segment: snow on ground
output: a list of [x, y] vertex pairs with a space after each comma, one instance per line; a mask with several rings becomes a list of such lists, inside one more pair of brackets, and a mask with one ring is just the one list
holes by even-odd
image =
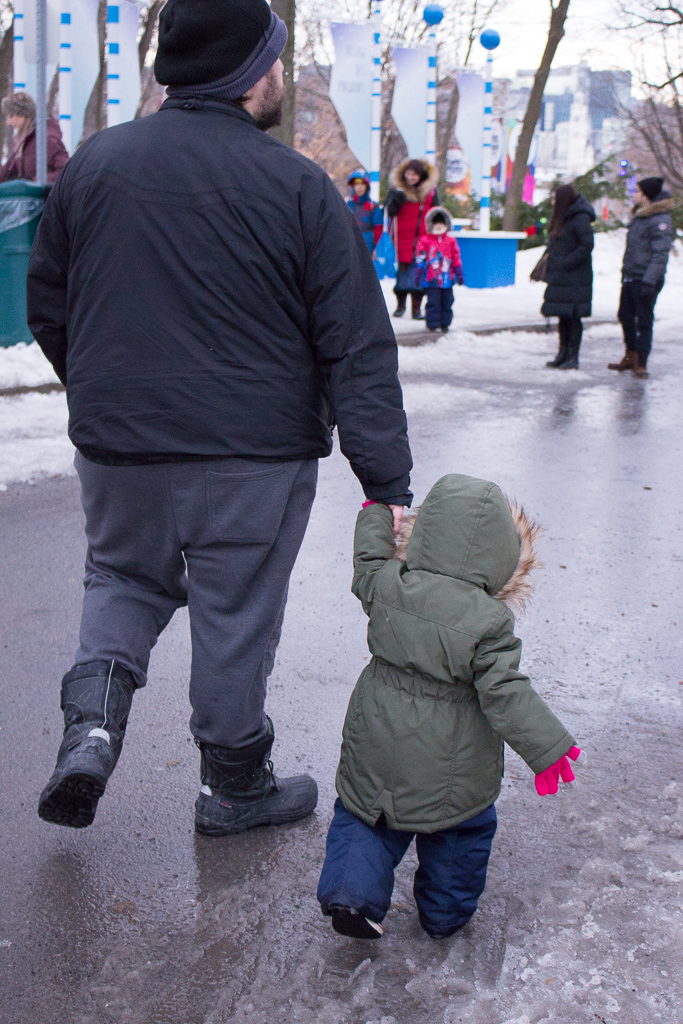
[[0, 399], [0, 488], [6, 489], [7, 483], [15, 481], [34, 482], [37, 477], [56, 476], [73, 473], [74, 448], [67, 435], [67, 411], [64, 393], [37, 394], [36, 392]]
[[43, 354], [36, 342], [29, 345], [22, 343], [6, 348], [0, 348], [0, 390], [24, 386], [33, 386], [49, 383], [57, 383], [58, 379], [51, 365]]
[[[466, 330], [507, 325], [540, 325], [545, 322], [540, 313], [545, 284], [529, 281], [529, 274], [544, 250], [540, 247], [517, 252], [516, 281], [515, 286], [492, 289], [455, 288], [454, 327]], [[596, 234], [593, 258], [594, 280], [593, 318], [616, 320], [620, 286], [620, 272], [627, 232], [623, 230]], [[666, 286], [659, 298], [656, 311], [658, 320], [672, 319], [680, 315], [680, 302], [676, 296], [683, 283], [683, 257], [673, 253], [669, 263]], [[403, 318], [391, 320], [397, 336], [421, 329], [421, 324], [410, 320], [409, 310]], [[386, 279], [381, 283], [391, 313], [395, 307], [393, 291], [394, 281]]]
[[[455, 401], [473, 408], [487, 400], [490, 389], [524, 381], [534, 388], [549, 381], [543, 362], [555, 351], [556, 336], [520, 331], [478, 337], [469, 332], [482, 327], [537, 325], [545, 323], [539, 312], [545, 286], [529, 281], [529, 272], [541, 255], [541, 247], [517, 253], [517, 283], [512, 287], [492, 289], [456, 289], [455, 319], [451, 333], [435, 342], [421, 324], [405, 318], [391, 320], [399, 340], [403, 334], [425, 330], [425, 346], [400, 348], [400, 370], [410, 377], [404, 388], [407, 413], [444, 410]], [[0, 487], [14, 481], [32, 481], [40, 477], [72, 473], [73, 448], [66, 435], [66, 401], [64, 393], [0, 396]], [[595, 276], [593, 318], [615, 320], [619, 294], [621, 259], [625, 242], [625, 231], [597, 234], [593, 263]], [[56, 376], [36, 343], [0, 349], [0, 390], [58, 382]], [[672, 254], [665, 288], [658, 301], [654, 343], [679, 341], [680, 296], [683, 292], [683, 257]], [[620, 330], [613, 324], [589, 326], [584, 335], [586, 357], [579, 372], [572, 377], [588, 380], [591, 373], [602, 373], [604, 360], [592, 367], [588, 356], [590, 343], [615, 342]], [[414, 374], [466, 378], [471, 387], [454, 389], [433, 380], [414, 380]], [[394, 310], [393, 280], [381, 282], [390, 312]], [[612, 355], [619, 358], [621, 351], [617, 344]]]

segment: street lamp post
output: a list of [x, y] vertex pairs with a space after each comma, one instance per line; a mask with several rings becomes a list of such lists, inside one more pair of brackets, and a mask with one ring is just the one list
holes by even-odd
[[26, 66], [24, 46], [24, 27], [25, 23], [24, 10], [24, 0], [14, 0], [14, 11], [13, 60], [14, 81], [13, 86], [14, 91], [24, 91], [26, 87]]
[[381, 84], [381, 0], [372, 0], [371, 15], [373, 26], [373, 68], [371, 102], [371, 128], [370, 151], [370, 197], [374, 202], [379, 202], [380, 194], [381, 125], [382, 107]]
[[428, 36], [428, 78], [427, 83], [425, 153], [426, 159], [431, 163], [436, 163], [436, 133], [437, 97], [436, 93], [437, 77], [437, 59], [436, 28], [444, 17], [443, 9], [437, 3], [430, 3], [424, 8], [423, 17], [430, 30]]
[[37, 0], [36, 7], [36, 117], [35, 128], [36, 150], [36, 180], [38, 184], [43, 186], [47, 184], [47, 115], [46, 102], [47, 86], [46, 75], [47, 53], [47, 0]]
[[59, 76], [59, 117], [63, 143], [71, 156], [73, 152], [73, 145], [71, 119], [72, 95], [71, 84], [72, 80], [71, 37], [71, 15], [70, 10], [64, 10], [68, 5], [63, 2], [60, 23]]
[[480, 36], [481, 45], [488, 51], [486, 68], [482, 156], [481, 189], [479, 224], [479, 232], [490, 232], [490, 227], [491, 165], [492, 155], [491, 134], [492, 106], [492, 52], [500, 43], [500, 36], [497, 31], [490, 29], [485, 29]]
[[117, 125], [121, 122], [120, 107], [121, 96], [120, 87], [120, 8], [118, 2], [107, 4], [106, 41], [107, 117], [107, 127]]

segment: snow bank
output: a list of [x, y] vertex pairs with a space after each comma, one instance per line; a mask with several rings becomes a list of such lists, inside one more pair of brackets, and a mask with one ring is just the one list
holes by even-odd
[[0, 489], [5, 490], [9, 482], [33, 482], [37, 477], [46, 476], [68, 475], [73, 473], [74, 449], [67, 435], [67, 410], [65, 393], [27, 394], [0, 400]]
[[[455, 288], [454, 326], [465, 330], [510, 325], [539, 325], [545, 322], [540, 313], [545, 284], [529, 281], [529, 273], [544, 251], [541, 247], [518, 251], [516, 263], [516, 282], [514, 286], [492, 289]], [[619, 300], [621, 264], [626, 240], [626, 230], [622, 229], [614, 232], [596, 234], [593, 258], [594, 280], [593, 317], [600, 319], [615, 319]], [[683, 258], [674, 251], [669, 262], [666, 286], [658, 301], [657, 319], [672, 319], [676, 313], [675, 293], [683, 284]], [[397, 336], [421, 329], [421, 325], [411, 320], [409, 310], [404, 317], [391, 320]], [[384, 279], [382, 286], [390, 313], [395, 308], [394, 281]]]
[[21, 386], [33, 386], [49, 383], [57, 383], [58, 379], [51, 365], [43, 354], [37, 343], [28, 344], [21, 343], [8, 348], [0, 348], [0, 390]]
[[[544, 286], [529, 281], [529, 273], [543, 250], [538, 248], [517, 253], [517, 283], [511, 287], [485, 290], [457, 288], [453, 331], [435, 342], [425, 330], [425, 346], [400, 348], [400, 365], [404, 378], [404, 392], [407, 414], [438, 413], [456, 404], [474, 409], [490, 399], [492, 390], [521, 382], [532, 388], [550, 385], [550, 376], [544, 368], [545, 360], [555, 352], [556, 336], [520, 330], [478, 337], [471, 333], [473, 329], [508, 325], [535, 326], [545, 323], [539, 313]], [[29, 481], [38, 477], [72, 473], [73, 448], [66, 435], [67, 411], [64, 393], [0, 397], [0, 486], [13, 481]], [[595, 275], [593, 316], [614, 320], [618, 303], [621, 261], [625, 242], [624, 230], [597, 235], [593, 262]], [[0, 350], [0, 389], [57, 382], [57, 377], [35, 342]], [[670, 261], [666, 287], [658, 300], [654, 344], [679, 341], [680, 296], [683, 289], [683, 259], [674, 252]], [[585, 333], [585, 344], [581, 370], [572, 374], [572, 382], [604, 374], [605, 352], [619, 356], [619, 328], [613, 324], [591, 326]], [[391, 320], [397, 335], [423, 330], [423, 325], [406, 318]], [[390, 312], [394, 310], [393, 280], [381, 282]], [[467, 384], [454, 390], [455, 377]], [[430, 381], [415, 378], [429, 375]], [[660, 350], [662, 365], [666, 354]], [[669, 359], [678, 360], [677, 351]]]

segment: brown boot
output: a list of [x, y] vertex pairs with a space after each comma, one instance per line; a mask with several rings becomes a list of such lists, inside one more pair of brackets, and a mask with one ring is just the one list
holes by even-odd
[[646, 368], [646, 366], [642, 365], [638, 362], [631, 368], [635, 376], [641, 379], [645, 379], [649, 378], [649, 373]]
[[608, 369], [620, 371], [629, 370], [627, 369], [635, 370], [637, 366], [637, 353], [627, 349], [623, 358], [619, 363], [612, 363], [608, 364]]

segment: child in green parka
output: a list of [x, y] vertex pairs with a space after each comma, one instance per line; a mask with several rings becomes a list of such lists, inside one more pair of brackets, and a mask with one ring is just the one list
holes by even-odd
[[388, 506], [369, 502], [358, 515], [355, 537], [353, 590], [369, 618], [368, 641], [372, 658], [360, 676], [347, 710], [336, 785], [338, 794], [317, 896], [337, 932], [359, 938], [380, 938], [382, 922], [390, 906], [395, 869], [415, 836], [419, 865], [413, 888], [422, 927], [434, 938], [448, 937], [470, 920], [485, 885], [487, 863], [496, 826], [495, 801], [500, 793], [505, 740], [535, 772], [538, 795], [557, 792], [559, 778], [566, 782], [574, 780], [567, 756], [575, 760], [580, 752], [573, 739], [518, 669], [522, 644], [514, 635], [514, 617], [506, 602], [523, 604], [530, 588], [527, 576], [537, 563], [532, 545], [539, 529], [521, 509], [511, 508], [496, 484], [453, 473], [436, 482], [417, 514], [406, 517], [398, 545], [394, 539], [392, 514]]

